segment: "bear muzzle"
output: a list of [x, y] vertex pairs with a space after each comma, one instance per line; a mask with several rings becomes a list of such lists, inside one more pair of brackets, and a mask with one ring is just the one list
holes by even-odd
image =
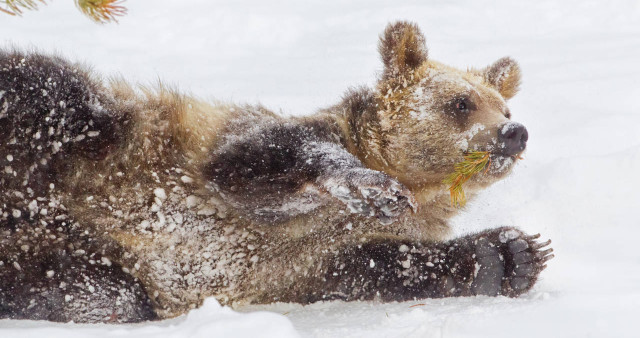
[[528, 131], [522, 124], [514, 122], [507, 122], [498, 129], [498, 151], [500, 155], [509, 156], [516, 156], [525, 150], [528, 137]]

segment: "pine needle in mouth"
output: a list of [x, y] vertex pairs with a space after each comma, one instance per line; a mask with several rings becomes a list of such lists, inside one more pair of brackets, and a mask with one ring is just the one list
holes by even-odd
[[463, 207], [466, 203], [466, 198], [463, 187], [462, 185], [474, 175], [484, 170], [488, 170], [491, 161], [490, 156], [490, 152], [484, 151], [473, 151], [464, 155], [464, 160], [454, 165], [454, 172], [448, 176], [443, 181], [443, 183], [449, 186], [450, 197], [452, 206], [457, 207]]

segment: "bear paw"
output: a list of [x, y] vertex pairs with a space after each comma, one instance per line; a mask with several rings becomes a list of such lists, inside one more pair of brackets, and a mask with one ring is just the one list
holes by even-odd
[[347, 205], [351, 212], [360, 214], [364, 216], [375, 217], [384, 225], [390, 224], [407, 209], [412, 208], [415, 212], [417, 204], [413, 195], [409, 189], [396, 180], [385, 174], [376, 171], [365, 169], [360, 169], [350, 172], [342, 177], [329, 179], [323, 184], [329, 193]]
[[546, 268], [546, 262], [554, 257], [552, 248], [546, 248], [552, 241], [538, 242], [540, 234], [530, 236], [514, 228], [500, 228], [480, 235], [474, 240], [476, 261], [474, 279], [471, 286], [474, 294], [491, 296], [502, 295], [513, 297], [517, 297], [532, 288], [536, 281], [540, 272]]
[[367, 186], [359, 188], [359, 193], [364, 199], [364, 205], [366, 206], [363, 210], [369, 209], [368, 214], [376, 216], [383, 225], [391, 224], [395, 218], [399, 216], [403, 212], [410, 207], [415, 210], [416, 203], [412, 194], [408, 189], [398, 182], [393, 181], [388, 187]]

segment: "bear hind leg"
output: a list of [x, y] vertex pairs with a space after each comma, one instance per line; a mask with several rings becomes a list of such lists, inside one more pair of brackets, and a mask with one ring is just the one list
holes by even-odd
[[69, 255], [65, 252], [57, 252], [35, 257], [15, 260], [0, 266], [0, 318], [42, 320], [61, 322], [72, 321], [86, 323], [113, 322], [137, 322], [158, 319], [150, 300], [141, 284], [115, 264], [105, 265], [98, 263], [92, 264], [80, 258]]

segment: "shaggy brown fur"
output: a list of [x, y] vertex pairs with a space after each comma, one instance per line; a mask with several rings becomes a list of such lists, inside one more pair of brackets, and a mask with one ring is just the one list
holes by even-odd
[[535, 238], [511, 228], [501, 228], [444, 242], [450, 230], [446, 220], [456, 212], [441, 181], [468, 150], [491, 151], [491, 167], [468, 183], [470, 194], [507, 175], [526, 143], [524, 127], [512, 121], [505, 101], [515, 95], [521, 74], [515, 61], [504, 58], [483, 70], [460, 71], [428, 59], [425, 39], [415, 24], [400, 22], [387, 26], [379, 45], [385, 69], [376, 89], [359, 88], [348, 91], [341, 103], [304, 118], [283, 118], [262, 107], [206, 103], [166, 88], [136, 89], [119, 80], [105, 85], [82, 67], [58, 58], [17, 52], [0, 53], [0, 148], [0, 317], [86, 322], [136, 321], [177, 316], [199, 305], [205, 297], [215, 296], [222, 303], [234, 305], [279, 301], [306, 302], [329, 299], [395, 300], [480, 294], [517, 296], [532, 287], [550, 254]]

